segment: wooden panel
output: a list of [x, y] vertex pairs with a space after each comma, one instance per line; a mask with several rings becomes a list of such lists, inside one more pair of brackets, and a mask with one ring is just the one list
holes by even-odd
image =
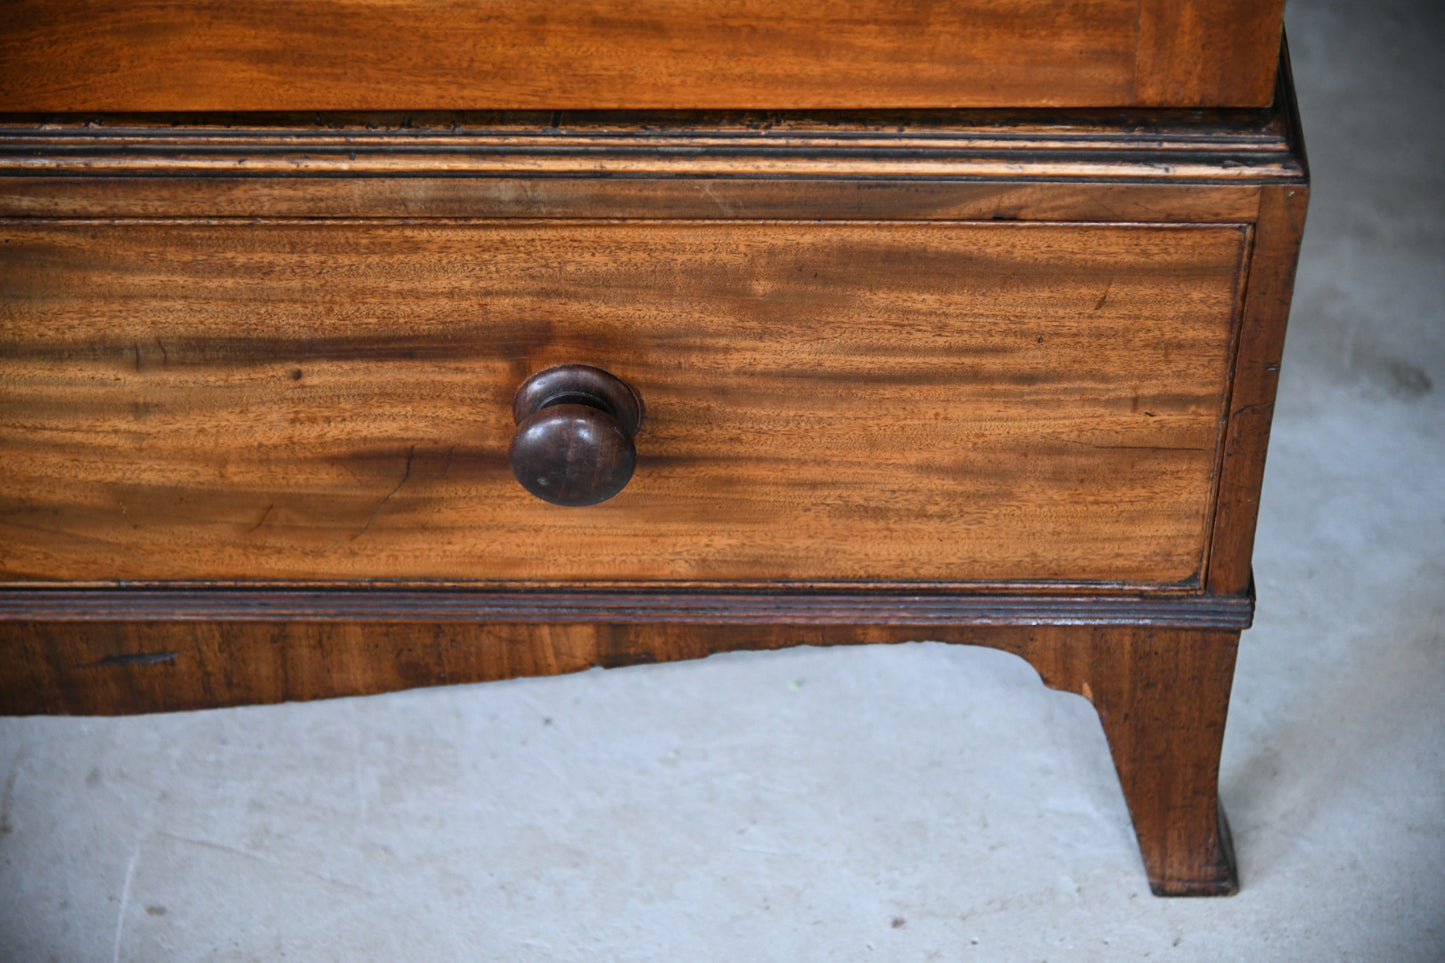
[[[1196, 584], [1201, 574], [1246, 228], [1228, 226], [844, 223], [401, 223], [333, 222], [12, 223], [0, 231], [5, 312], [0, 317], [0, 565], [7, 580], [336, 578], [553, 579], [1014, 579]], [[596, 364], [627, 380], [646, 401], [636, 477], [619, 497], [591, 508], [557, 508], [525, 494], [507, 470], [511, 394], [530, 372], [568, 362]]]
[[109, 111], [672, 108], [964, 107], [1265, 105], [1278, 42], [1283, 0], [947, 0], [935, 3], [899, 3], [894, 0], [637, 0], [624, 4], [594, 0], [168, 0], [140, 4], [118, 0], [8, 0], [0, 10], [0, 112]]

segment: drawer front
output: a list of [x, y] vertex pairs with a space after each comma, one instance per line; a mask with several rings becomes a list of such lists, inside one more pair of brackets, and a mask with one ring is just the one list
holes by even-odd
[[[1046, 581], [1198, 585], [1204, 562], [1248, 229], [1237, 225], [1101, 225], [1012, 223], [141, 221], [131, 222], [11, 222], [0, 227], [0, 579], [11, 582], [203, 579]], [[628, 381], [645, 402], [635, 477], [617, 497], [589, 508], [555, 507], [524, 492], [508, 469], [513, 393], [531, 373], [564, 362], [597, 365]]]
[[955, 107], [1267, 106], [1272, 98], [1284, 0], [884, 0], [450, 0], [250, 0], [222, 3], [194, 0], [5, 0], [0, 46], [0, 112], [557, 110], [950, 108]]

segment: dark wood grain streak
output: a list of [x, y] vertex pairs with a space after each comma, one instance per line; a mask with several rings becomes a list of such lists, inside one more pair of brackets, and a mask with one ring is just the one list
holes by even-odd
[[676, 108], [1167, 106], [1263, 105], [1268, 100], [1284, 0], [956, 0], [919, 4], [874, 0], [633, 0], [623, 6], [607, 0], [306, 0], [169, 0], [140, 4], [114, 0], [8, 0], [0, 24], [0, 111], [353, 110]]
[[929, 639], [994, 647], [1026, 658], [1050, 687], [1082, 694], [1096, 705], [1110, 743], [1152, 888], [1163, 895], [1232, 893], [1237, 884], [1217, 792], [1219, 754], [1238, 633], [1121, 626], [758, 626], [597, 624], [289, 622], [162, 622], [0, 622], [0, 714], [125, 714], [339, 697], [433, 685], [468, 683], [700, 657], [723, 651]]
[[145, 589], [121, 586], [106, 588], [0, 588], [0, 621], [140, 621], [166, 619], [197, 621], [401, 621], [600, 622], [635, 624], [677, 621], [710, 625], [899, 624], [926, 626], [1050, 624], [1065, 625], [1146, 625], [1243, 630], [1249, 626], [1253, 611], [1253, 596], [1081, 595], [993, 594], [977, 589], [959, 589], [775, 588], [768, 592], [719, 586], [709, 590], [642, 584], [614, 589], [513, 588], [508, 586], [422, 590], [378, 586], [322, 589], [263, 587]]

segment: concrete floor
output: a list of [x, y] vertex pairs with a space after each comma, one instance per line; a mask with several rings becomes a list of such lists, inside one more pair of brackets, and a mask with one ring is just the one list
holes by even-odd
[[1260, 613], [1242, 648], [1223, 761], [1222, 795], [1233, 824], [1244, 890], [1232, 900], [1158, 900], [1149, 895], [1097, 717], [1082, 699], [1045, 690], [1025, 664], [997, 652], [932, 644], [730, 655], [697, 662], [311, 704], [138, 718], [0, 720], [0, 960], [308, 960], [1308, 960], [1445, 960], [1445, 391], [1445, 231], [1441, 120], [1445, 5], [1395, 0], [1290, 0], [1291, 38], [1316, 183], [1281, 391], [1256, 558]]

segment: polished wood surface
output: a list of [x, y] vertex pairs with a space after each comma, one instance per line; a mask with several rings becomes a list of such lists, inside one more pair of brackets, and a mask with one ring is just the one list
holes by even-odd
[[[1139, 105], [1189, 106], [1266, 105], [1276, 88], [1275, 68], [1282, 42], [1283, 0], [1140, 0], [1134, 102]], [[1271, 65], [1261, 72], [1259, 64]]]
[[451, 0], [166, 0], [140, 4], [118, 0], [7, 0], [0, 10], [0, 112], [520, 109], [581, 109], [1142, 106], [1265, 106], [1271, 97], [1284, 0], [952, 0], [923, 4], [875, 0], [630, 0]]
[[[251, 223], [16, 223], [0, 227], [5, 312], [0, 440], [9, 458], [0, 483], [0, 570], [6, 580], [447, 578], [1068, 580], [1197, 586], [1202, 574], [1247, 229], [1237, 226], [847, 223]], [[532, 372], [579, 361], [615, 372], [648, 400], [636, 476], [617, 498], [585, 510], [557, 509], [522, 491], [507, 468], [514, 390]]]

